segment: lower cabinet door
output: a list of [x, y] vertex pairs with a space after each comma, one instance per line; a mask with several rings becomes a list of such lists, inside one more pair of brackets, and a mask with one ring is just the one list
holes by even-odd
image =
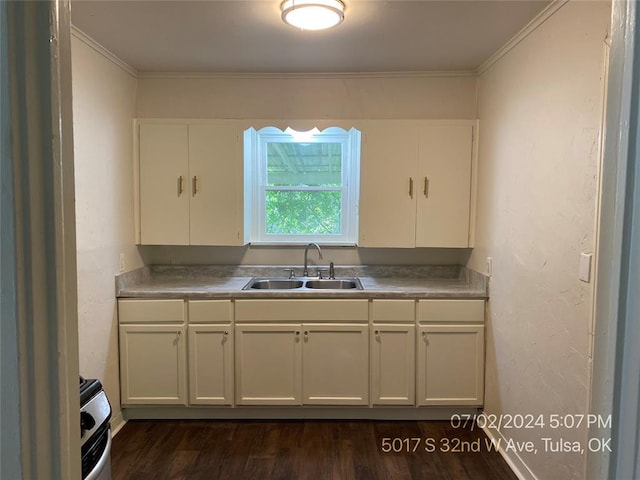
[[390, 325], [373, 325], [371, 333], [371, 370], [373, 405], [415, 405], [415, 325], [388, 324]]
[[121, 325], [119, 329], [120, 343], [120, 362], [122, 403], [131, 405], [138, 404], [155, 404], [186, 405], [186, 355], [185, 340], [186, 327], [182, 325]]
[[484, 325], [424, 325], [419, 327], [418, 351], [418, 405], [462, 405], [477, 406], [482, 405], [484, 393]]
[[236, 325], [235, 329], [236, 405], [300, 405], [302, 400], [302, 356], [301, 325], [287, 325], [270, 324], [266, 325]]
[[193, 405], [233, 405], [233, 382], [234, 366], [233, 347], [234, 343], [233, 332], [231, 324], [224, 324], [210, 325], [189, 325], [188, 329], [189, 341], [189, 402]]
[[303, 403], [310, 405], [369, 405], [368, 335], [368, 326], [353, 324], [303, 324]]

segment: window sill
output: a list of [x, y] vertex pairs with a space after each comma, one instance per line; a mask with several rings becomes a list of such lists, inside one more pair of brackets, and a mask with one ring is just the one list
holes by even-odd
[[[312, 242], [310, 241], [301, 241], [297, 242], [249, 242], [249, 245], [253, 247], [290, 247], [305, 246]], [[357, 247], [357, 243], [339, 242], [328, 242], [316, 241], [313, 243], [317, 243], [323, 247], [348, 247], [353, 248]]]

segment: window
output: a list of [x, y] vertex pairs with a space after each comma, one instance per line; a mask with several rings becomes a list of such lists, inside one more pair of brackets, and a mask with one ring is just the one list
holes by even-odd
[[267, 127], [257, 131], [252, 128], [245, 131], [244, 142], [245, 150], [245, 221], [251, 234], [251, 243], [303, 243], [311, 241], [326, 243], [355, 244], [357, 237], [357, 218], [360, 147], [360, 132], [354, 129], [348, 131], [335, 127], [325, 129], [321, 132], [316, 129], [301, 133], [290, 129], [282, 131], [274, 127]]

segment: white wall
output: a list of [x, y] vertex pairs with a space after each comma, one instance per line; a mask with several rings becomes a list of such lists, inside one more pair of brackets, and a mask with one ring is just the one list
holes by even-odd
[[[324, 77], [312, 76], [257, 76], [170, 78], [143, 77], [138, 80], [137, 115], [144, 118], [241, 118], [264, 119], [385, 119], [393, 118], [422, 119], [476, 119], [476, 76], [377, 76], [373, 77], [336, 75]], [[200, 247], [194, 248], [156, 247], [143, 247], [141, 251], [147, 263], [160, 264], [208, 263], [217, 264], [302, 264], [301, 248], [233, 248]], [[469, 249], [380, 249], [338, 248], [327, 251], [325, 256], [342, 265], [373, 264], [464, 264], [468, 260]]]
[[135, 114], [136, 79], [74, 35], [72, 39], [72, 59], [77, 248], [80, 370], [82, 376], [101, 379], [111, 401], [115, 428], [122, 420], [119, 404], [118, 336], [116, 314], [114, 276], [119, 273], [119, 256], [122, 251], [125, 255], [125, 270], [141, 267], [142, 262], [134, 243], [132, 144], [132, 120]]
[[353, 118], [383, 119], [387, 118], [466, 119], [476, 119], [476, 78], [472, 76], [349, 77], [320, 78], [286, 77], [278, 78], [262, 77], [248, 78], [244, 77], [162, 78], [140, 78], [137, 102], [138, 117], [159, 118], [326, 118], [332, 119]]
[[[571, 1], [560, 9], [535, 31], [480, 76], [479, 83], [480, 148], [476, 247], [467, 266], [485, 272], [485, 258], [493, 257], [493, 275], [491, 279], [487, 344], [486, 412], [497, 414], [544, 414], [547, 423], [551, 414], [584, 414], [588, 412], [590, 335], [593, 285], [578, 281], [578, 264], [580, 252], [593, 252], [595, 237], [595, 211], [597, 196], [604, 43], [610, 16], [609, 3]], [[537, 454], [521, 454], [522, 459], [537, 478], [584, 478], [586, 454], [544, 452], [542, 437], [586, 442], [587, 429], [585, 423], [578, 429], [503, 429], [502, 434], [508, 438], [534, 441], [539, 448]]]
[[[206, 247], [200, 246], [186, 247], [164, 246], [144, 246], [139, 249], [146, 263], [164, 265], [170, 264], [183, 265], [189, 264], [248, 265], [275, 265], [298, 266], [303, 264], [304, 246], [294, 247], [270, 247], [266, 246], [252, 247]], [[338, 247], [322, 246], [323, 260], [318, 260], [315, 253], [309, 253], [310, 263], [328, 265], [331, 260], [338, 266], [355, 265], [465, 265], [469, 257], [471, 249], [406, 248], [408, 249]]]

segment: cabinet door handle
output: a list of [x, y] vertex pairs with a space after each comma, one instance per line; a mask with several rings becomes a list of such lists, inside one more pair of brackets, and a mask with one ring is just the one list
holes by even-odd
[[298, 342], [300, 341], [300, 331], [296, 331], [295, 334], [295, 341]]
[[178, 179], [178, 196], [182, 195], [184, 192], [184, 178], [183, 176], [179, 176]]
[[310, 332], [306, 331], [304, 333], [304, 341], [307, 342], [309, 341], [309, 333]]
[[428, 198], [428, 188], [429, 182], [428, 177], [425, 176], [424, 181], [424, 194], [425, 198]]
[[380, 332], [379, 330], [375, 330], [374, 332], [376, 340], [379, 341], [380, 341]]
[[194, 197], [198, 192], [198, 181], [197, 176], [194, 176], [192, 180], [192, 193]]
[[409, 179], [409, 194], [410, 198], [413, 198], [413, 179], [411, 176]]

